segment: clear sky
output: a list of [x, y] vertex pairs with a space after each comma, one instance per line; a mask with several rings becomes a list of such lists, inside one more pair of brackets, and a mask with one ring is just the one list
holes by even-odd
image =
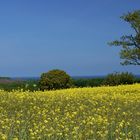
[[107, 42], [114, 40], [125, 34], [130, 34], [132, 31], [128, 24], [124, 22], [120, 19], [121, 14], [128, 13], [126, 12], [140, 9], [140, 0], [1, 0], [0, 3], [0, 76], [39, 76], [43, 72], [53, 69], [61, 69], [73, 76], [81, 75], [103, 75], [117, 71], [127, 71], [132, 72], [135, 74], [139, 74], [140, 66], [120, 66], [119, 48], [107, 46]]

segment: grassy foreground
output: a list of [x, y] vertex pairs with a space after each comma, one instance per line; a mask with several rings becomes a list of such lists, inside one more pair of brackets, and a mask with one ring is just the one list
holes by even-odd
[[26, 92], [14, 91], [12, 92], [0, 91], [0, 140], [46, 140], [84, 140], [140, 140], [140, 84], [131, 85], [114, 87], [83, 88], [54, 91], [38, 92]]

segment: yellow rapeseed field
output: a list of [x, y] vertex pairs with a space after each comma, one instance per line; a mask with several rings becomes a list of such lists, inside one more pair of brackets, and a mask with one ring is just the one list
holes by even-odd
[[12, 92], [0, 91], [0, 140], [140, 140], [140, 84], [133, 85], [110, 87], [82, 88], [52, 91], [40, 92], [42, 91], [32, 92], [14, 91]]

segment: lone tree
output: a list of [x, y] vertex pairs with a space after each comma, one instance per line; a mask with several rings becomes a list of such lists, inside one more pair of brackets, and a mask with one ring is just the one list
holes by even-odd
[[120, 40], [116, 40], [112, 42], [109, 43], [109, 45], [114, 46], [121, 46], [122, 48], [120, 52], [120, 58], [125, 60], [124, 61], [120, 63], [123, 65], [140, 65], [140, 10], [135, 10], [137, 11], [129, 12], [128, 14], [124, 15], [121, 17], [125, 22], [129, 23], [131, 27], [134, 31], [134, 33], [130, 35], [125, 35], [120, 38]]
[[42, 73], [39, 81], [39, 85], [41, 90], [46, 90], [59, 89], [70, 88], [72, 84], [71, 78], [66, 72], [62, 70], [61, 70], [56, 69], [52, 70], [46, 73]]

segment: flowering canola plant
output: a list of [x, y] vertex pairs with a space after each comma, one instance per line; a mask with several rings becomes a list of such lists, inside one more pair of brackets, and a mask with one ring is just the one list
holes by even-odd
[[121, 86], [111, 87], [107, 87], [85, 88], [76, 88], [63, 90], [49, 91], [42, 92], [40, 91], [34, 92], [24, 91], [18, 91], [8, 92], [1, 90], [0, 93], [0, 140], [88, 140], [140, 140], [140, 84], [136, 84], [132, 85]]

